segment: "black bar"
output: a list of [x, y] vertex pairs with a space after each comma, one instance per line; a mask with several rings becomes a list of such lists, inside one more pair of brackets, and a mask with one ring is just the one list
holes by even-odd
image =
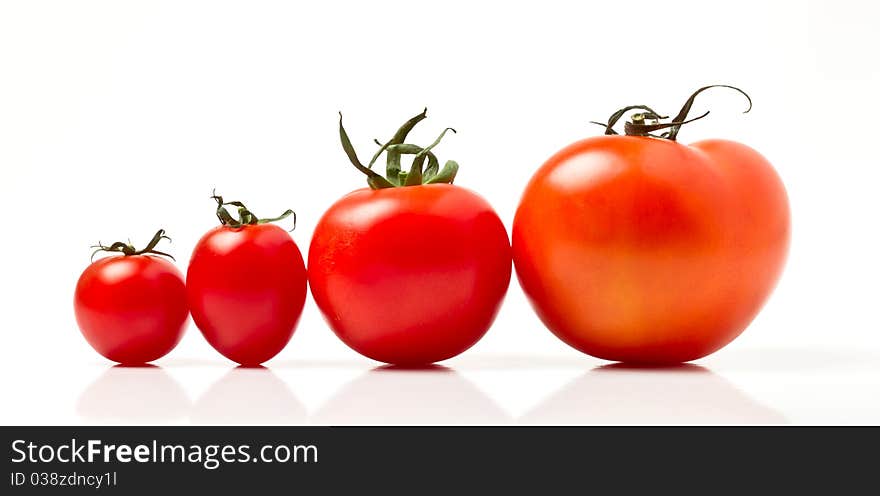
[[[731, 427], [0, 427], [4, 449], [4, 482], [0, 494], [177, 494], [186, 491], [250, 494], [260, 488], [286, 494], [321, 494], [355, 490], [364, 494], [420, 494], [428, 490], [472, 494], [478, 483], [497, 491], [531, 492], [535, 494], [590, 494], [607, 488], [627, 494], [636, 490], [650, 494], [697, 491], [702, 494], [736, 490], [765, 495], [771, 488], [788, 493], [798, 487], [838, 494], [876, 490], [880, 428]], [[12, 462], [28, 454], [25, 443], [54, 446], [70, 445], [73, 439], [80, 446], [99, 439], [101, 452], [92, 463]], [[146, 446], [152, 456], [154, 443], [186, 447], [187, 456], [201, 452], [201, 461], [121, 462], [114, 458], [117, 448], [110, 449], [110, 463], [102, 460], [105, 445]], [[265, 445], [296, 451], [297, 461], [245, 461], [206, 463], [211, 445], [249, 446], [251, 458]], [[85, 481], [84, 476], [113, 473], [116, 485], [99, 488], [69, 485], [73, 481]], [[42, 474], [78, 475], [65, 486], [41, 485]], [[69, 457], [68, 449], [61, 449], [61, 457]], [[236, 450], [236, 459], [247, 459]], [[44, 460], [51, 449], [43, 448]]]

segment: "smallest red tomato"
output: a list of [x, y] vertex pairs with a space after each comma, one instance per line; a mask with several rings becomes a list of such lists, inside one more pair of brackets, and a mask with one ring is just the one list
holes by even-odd
[[141, 364], [155, 360], [167, 354], [177, 345], [183, 335], [188, 315], [185, 285], [181, 274], [171, 262], [154, 255], [169, 256], [154, 249], [158, 242], [166, 238], [160, 229], [145, 249], [137, 250], [129, 244], [118, 242], [109, 246], [97, 245], [97, 251], [117, 252], [123, 255], [105, 258], [94, 262], [84, 270], [77, 283], [74, 299], [76, 320], [83, 335], [91, 346], [99, 353], [110, 360], [129, 365]]

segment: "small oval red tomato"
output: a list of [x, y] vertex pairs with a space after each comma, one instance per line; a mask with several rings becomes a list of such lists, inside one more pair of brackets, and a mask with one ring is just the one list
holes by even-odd
[[[357, 190], [344, 197], [331, 207], [318, 222], [309, 250], [309, 273], [311, 290], [317, 304], [334, 332], [352, 349], [374, 360], [401, 365], [421, 365], [448, 359], [468, 349], [485, 334], [493, 321], [508, 287], [511, 273], [510, 246], [505, 228], [489, 204], [475, 193], [451, 184], [457, 165], [450, 161], [441, 172], [430, 149], [402, 144], [407, 130], [424, 117], [424, 113], [413, 119], [384, 147], [389, 153], [390, 172], [387, 179], [372, 172], [369, 183], [378, 189]], [[399, 171], [400, 153], [416, 154], [415, 164], [408, 174]], [[339, 122], [343, 144], [356, 166], [361, 167]], [[427, 157], [429, 167], [420, 171], [419, 157]], [[406, 182], [415, 175], [422, 177], [419, 181]]]
[[299, 320], [305, 301], [307, 275], [302, 256], [297, 246], [288, 233], [281, 228], [258, 219], [243, 207], [239, 207], [240, 221], [233, 220], [223, 206], [231, 204], [215, 196], [218, 203], [218, 216], [224, 224], [211, 230], [200, 239], [193, 252], [187, 274], [187, 293], [193, 320], [208, 342], [220, 353], [231, 360], [243, 365], [253, 366], [270, 359], [282, 350], [289, 341]]
[[96, 351], [108, 359], [127, 365], [141, 364], [155, 360], [165, 355], [175, 347], [183, 335], [188, 314], [184, 282], [180, 273], [171, 262], [146, 253], [162, 253], [151, 250], [164, 235], [164, 231], [159, 231], [148, 249], [138, 251], [125, 243], [116, 243], [108, 247], [100, 246], [99, 250], [124, 253], [124, 256], [103, 258], [93, 263], [81, 274], [75, 289], [74, 304], [76, 319], [83, 336]]
[[[539, 169], [525, 190], [514, 220], [512, 239], [515, 266], [522, 287], [545, 325], [566, 343], [592, 356], [615, 361], [659, 363], [690, 361], [712, 353], [738, 336], [757, 314], [774, 287], [782, 271], [790, 238], [789, 208], [783, 184], [767, 160], [747, 146], [730, 141], [708, 140], [685, 146], [673, 140], [699, 90], [672, 123], [660, 124], [651, 108], [626, 125], [628, 133], [643, 135], [594, 137], [575, 143], [555, 154]], [[670, 127], [672, 140], [646, 136], [649, 131]], [[616, 118], [607, 125], [609, 134]]]

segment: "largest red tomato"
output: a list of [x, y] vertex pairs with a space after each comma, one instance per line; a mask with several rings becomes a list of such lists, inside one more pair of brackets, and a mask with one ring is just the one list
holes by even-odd
[[[783, 269], [790, 238], [789, 206], [782, 182], [766, 159], [748, 146], [727, 140], [706, 140], [686, 146], [673, 141], [699, 90], [672, 123], [657, 123], [659, 116], [647, 107], [628, 107], [647, 110], [626, 125], [628, 136], [617, 136], [611, 128], [624, 111], [614, 114], [607, 127], [609, 136], [589, 138], [570, 145], [552, 156], [534, 175], [524, 193], [514, 221], [512, 237], [514, 261], [520, 283], [543, 322], [564, 342], [592, 356], [615, 361], [658, 363], [690, 361], [712, 353], [737, 337], [757, 314], [774, 287]], [[648, 136], [649, 132], [664, 128], [672, 129], [662, 137]]]
[[[351, 348], [375, 360], [402, 365], [420, 365], [448, 359], [468, 349], [484, 335], [493, 321], [508, 287], [511, 274], [510, 246], [505, 228], [489, 204], [473, 192], [451, 184], [458, 166], [451, 160], [441, 171], [431, 149], [403, 143], [406, 134], [425, 114], [412, 118], [381, 150], [389, 151], [388, 177], [382, 177], [360, 164], [339, 122], [343, 144], [354, 164], [368, 175], [372, 188], [354, 191], [335, 203], [320, 220], [314, 232], [309, 252], [309, 282], [315, 301], [336, 334]], [[415, 154], [414, 163], [408, 174], [399, 170], [400, 154]]]

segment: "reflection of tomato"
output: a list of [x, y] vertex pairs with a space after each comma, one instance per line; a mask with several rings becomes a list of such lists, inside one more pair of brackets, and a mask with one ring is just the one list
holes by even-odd
[[465, 351], [483, 336], [494, 319], [508, 286], [511, 272], [509, 241], [503, 224], [485, 200], [461, 187], [444, 184], [433, 184], [373, 190], [358, 190], [344, 197], [327, 211], [316, 227], [309, 252], [309, 273], [312, 295], [336, 334], [353, 349], [375, 360], [399, 364], [425, 364], [447, 359]]
[[[273, 357], [284, 348], [291, 338], [302, 311], [306, 293], [306, 272], [300, 251], [291, 237], [284, 229], [272, 224], [257, 223], [257, 219], [252, 218], [253, 224], [237, 222], [216, 227], [202, 237], [194, 249], [187, 274], [187, 292], [193, 320], [211, 345], [229, 359], [244, 365], [257, 365]], [[218, 210], [227, 204], [220, 197]]]
[[791, 234], [786, 190], [771, 165], [753, 149], [733, 141], [709, 140], [686, 146], [670, 140], [643, 136], [602, 136], [576, 142], [557, 153], [540, 168], [526, 188], [515, 217], [512, 238], [515, 267], [522, 286], [544, 323], [563, 341], [584, 352], [604, 359], [635, 362], [676, 362], [694, 360], [717, 350], [739, 335], [759, 311], [781, 274]]
[[[485, 200], [468, 190], [452, 184], [458, 165], [450, 160], [442, 170], [430, 149], [440, 141], [426, 148], [403, 143], [409, 129], [426, 116], [424, 112], [407, 121], [383, 149], [389, 153], [388, 177], [382, 177], [360, 164], [340, 122], [340, 137], [352, 163], [369, 177], [368, 182], [373, 188], [354, 191], [332, 205], [316, 225], [309, 252], [309, 281], [315, 301], [336, 334], [354, 350], [373, 359], [399, 365], [420, 365], [448, 359], [468, 349], [484, 335], [493, 321], [508, 287], [511, 273], [510, 245], [506, 231], [498, 216]], [[400, 156], [404, 153], [417, 154], [409, 173], [400, 172]], [[428, 168], [421, 170], [423, 160], [428, 159]]]
[[172, 263], [152, 255], [134, 254], [100, 259], [93, 263], [82, 273], [75, 290], [75, 315], [82, 333], [93, 348], [108, 359], [125, 364], [140, 364], [158, 359], [173, 349], [182, 337], [188, 315], [184, 283], [181, 274]]

